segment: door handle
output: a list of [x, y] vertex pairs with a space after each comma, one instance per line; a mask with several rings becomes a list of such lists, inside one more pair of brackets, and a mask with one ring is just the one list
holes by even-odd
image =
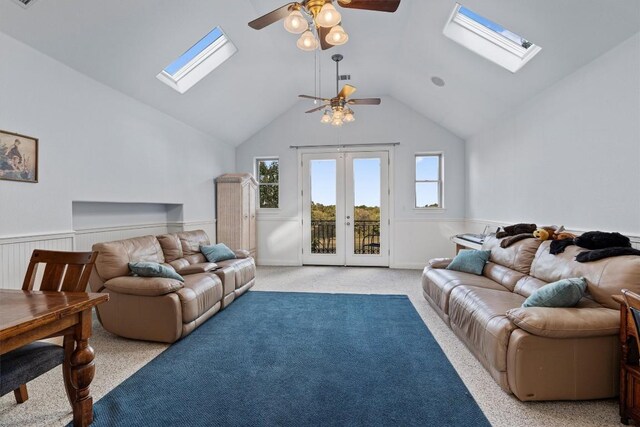
[[350, 219], [350, 216], [345, 217], [348, 219]]
[[349, 226], [350, 224], [350, 222], [346, 222], [346, 225]]

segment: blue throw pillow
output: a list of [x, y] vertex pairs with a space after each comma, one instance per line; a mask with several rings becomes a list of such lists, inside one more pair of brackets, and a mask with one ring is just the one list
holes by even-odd
[[461, 250], [446, 268], [446, 269], [469, 273], [477, 275], [481, 275], [484, 267], [489, 258], [491, 251], [487, 250]]
[[235, 253], [223, 243], [207, 246], [200, 246], [200, 249], [209, 262], [217, 262], [236, 258]]
[[130, 262], [128, 265], [131, 271], [139, 276], [144, 277], [157, 277], [174, 279], [184, 283], [184, 278], [171, 268], [161, 264], [154, 262]]
[[587, 288], [587, 281], [582, 277], [578, 278], [570, 278], [547, 284], [533, 292], [523, 303], [522, 307], [574, 307], [584, 295]]

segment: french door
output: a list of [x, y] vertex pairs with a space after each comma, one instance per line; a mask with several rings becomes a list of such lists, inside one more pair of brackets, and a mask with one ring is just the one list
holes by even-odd
[[366, 266], [389, 266], [389, 187], [388, 183], [389, 155], [386, 151], [367, 152], [316, 153], [302, 154], [302, 167], [303, 185], [302, 192], [303, 214], [303, 264]]

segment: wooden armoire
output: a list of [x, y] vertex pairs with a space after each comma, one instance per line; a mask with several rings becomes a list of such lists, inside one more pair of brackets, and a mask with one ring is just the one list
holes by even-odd
[[242, 249], [248, 250], [252, 257], [256, 258], [256, 199], [257, 183], [251, 174], [245, 173], [243, 174], [226, 174], [219, 176], [216, 180], [216, 194], [217, 216], [216, 239], [218, 243], [223, 243], [233, 250]]

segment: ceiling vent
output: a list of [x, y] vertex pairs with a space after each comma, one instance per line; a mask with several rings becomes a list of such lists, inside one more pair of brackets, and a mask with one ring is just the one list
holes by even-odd
[[14, 2], [18, 4], [25, 9], [29, 7], [38, 0], [14, 0]]

